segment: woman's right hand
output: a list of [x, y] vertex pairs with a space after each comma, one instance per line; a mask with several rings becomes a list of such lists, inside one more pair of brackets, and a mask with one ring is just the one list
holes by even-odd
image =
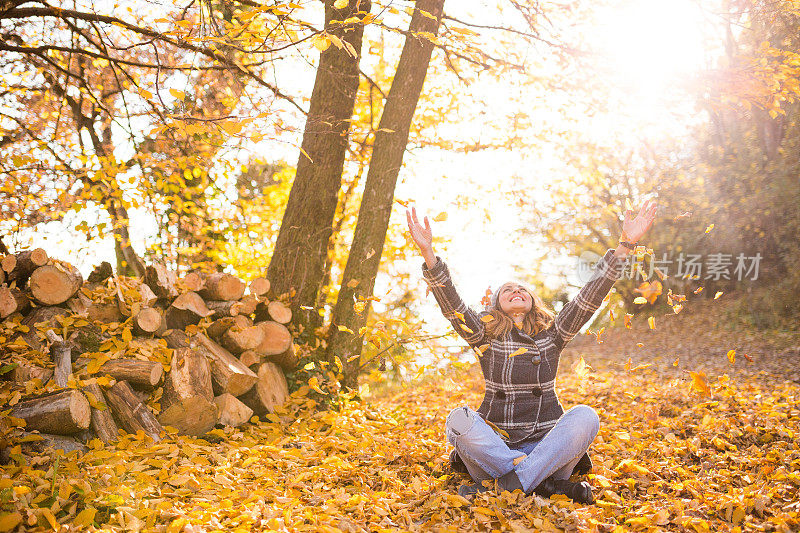
[[410, 234], [413, 240], [419, 249], [429, 268], [435, 265], [437, 260], [433, 251], [432, 244], [432, 232], [428, 218], [424, 217], [424, 226], [419, 222], [415, 207], [410, 210], [406, 209], [407, 221]]

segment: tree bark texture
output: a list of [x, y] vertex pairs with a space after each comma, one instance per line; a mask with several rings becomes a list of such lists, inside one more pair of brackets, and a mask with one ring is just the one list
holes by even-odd
[[[388, 227], [396, 184], [407, 143], [412, 119], [423, 87], [434, 44], [418, 34], [425, 31], [436, 36], [443, 11], [444, 0], [417, 0], [398, 66], [386, 102], [376, 135], [364, 192], [360, 207], [355, 231], [333, 316], [333, 322], [329, 332], [328, 357], [332, 360], [335, 354], [339, 356], [344, 365], [344, 384], [352, 387], [356, 385], [360, 361], [352, 356], [362, 353], [363, 337], [357, 333], [366, 321], [369, 303], [360, 315], [353, 310], [357, 297], [366, 298], [372, 295]], [[347, 326], [354, 334], [339, 331], [337, 325]], [[352, 280], [359, 281], [355, 287], [349, 286]], [[435, 19], [428, 17], [423, 12], [432, 15]]]
[[[295, 323], [313, 328], [319, 325], [320, 318], [316, 311], [300, 310], [301, 305], [313, 307], [324, 276], [325, 260], [341, 184], [343, 166], [348, 145], [348, 134], [359, 83], [359, 63], [362, 45], [363, 27], [361, 20], [371, 9], [371, 0], [351, 0], [345, 9], [334, 9], [334, 0], [325, 0], [325, 31], [347, 43], [341, 49], [333, 44], [321, 53], [307, 119], [296, 173], [267, 275], [273, 292], [279, 296], [294, 289], [296, 294], [289, 300]], [[359, 22], [344, 24], [331, 22], [335, 20], [343, 21], [351, 17], [357, 17]]]

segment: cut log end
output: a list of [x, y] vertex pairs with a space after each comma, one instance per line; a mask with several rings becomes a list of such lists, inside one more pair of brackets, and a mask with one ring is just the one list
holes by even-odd
[[291, 334], [286, 326], [273, 321], [265, 321], [255, 324], [264, 331], [264, 336], [261, 343], [254, 349], [257, 351], [268, 356], [280, 355], [290, 349], [293, 340]]
[[154, 308], [147, 307], [140, 310], [133, 319], [134, 330], [139, 334], [146, 335], [151, 335], [158, 331], [162, 321], [162, 317], [158, 310]]
[[290, 308], [283, 303], [277, 300], [275, 301], [271, 301], [267, 306], [267, 311], [272, 320], [281, 324], [288, 324], [292, 319], [292, 312]]
[[269, 292], [270, 288], [270, 283], [268, 279], [263, 277], [259, 277], [254, 279], [250, 282], [248, 290], [250, 294], [259, 297], [263, 297]]
[[75, 268], [68, 265], [61, 268], [55, 265], [46, 265], [35, 269], [31, 275], [29, 285], [34, 299], [38, 302], [45, 305], [57, 305], [67, 301], [77, 292], [83, 282], [82, 276]]

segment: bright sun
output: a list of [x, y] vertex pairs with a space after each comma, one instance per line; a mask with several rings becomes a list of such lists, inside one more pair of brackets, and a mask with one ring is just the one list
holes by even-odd
[[602, 59], [602, 70], [623, 90], [634, 96], [647, 99], [658, 98], [702, 67], [708, 57], [704, 43], [705, 15], [696, 2], [688, 0], [627, 0], [598, 12], [592, 46]]

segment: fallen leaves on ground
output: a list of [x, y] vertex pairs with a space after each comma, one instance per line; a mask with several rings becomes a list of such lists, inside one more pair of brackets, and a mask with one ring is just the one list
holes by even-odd
[[[672, 367], [671, 361], [630, 373], [620, 364], [579, 376], [563, 365], [558, 388], [565, 408], [582, 402], [598, 410], [602, 426], [590, 452], [595, 466], [588, 478], [598, 499], [595, 505], [577, 505], [562, 497], [547, 499], [515, 493], [483, 493], [470, 502], [457, 495], [458, 486], [469, 479], [449, 470], [444, 425], [447, 412], [460, 405], [477, 406], [482, 396], [482, 380], [477, 367], [428, 378], [412, 387], [387, 391], [365, 403], [342, 397], [336, 410], [317, 411], [315, 401], [296, 395], [285, 410], [238, 429], [216, 429], [205, 438], [174, 436], [154, 444], [143, 436], [130, 435], [111, 447], [94, 440], [84, 456], [29, 455], [11, 447], [11, 462], [3, 466], [0, 493], [2, 529], [53, 531], [61, 523], [80, 529], [176, 531], [282, 531], [471, 531], [570, 531], [677, 530], [698, 532], [747, 530], [796, 531], [800, 526], [800, 453], [797, 420], [800, 415], [800, 389], [792, 383], [761, 385], [756, 377], [735, 381], [715, 374], [707, 379], [711, 398], [690, 390], [691, 377], [664, 379], [664, 367]], [[597, 355], [585, 355], [596, 369]]]

